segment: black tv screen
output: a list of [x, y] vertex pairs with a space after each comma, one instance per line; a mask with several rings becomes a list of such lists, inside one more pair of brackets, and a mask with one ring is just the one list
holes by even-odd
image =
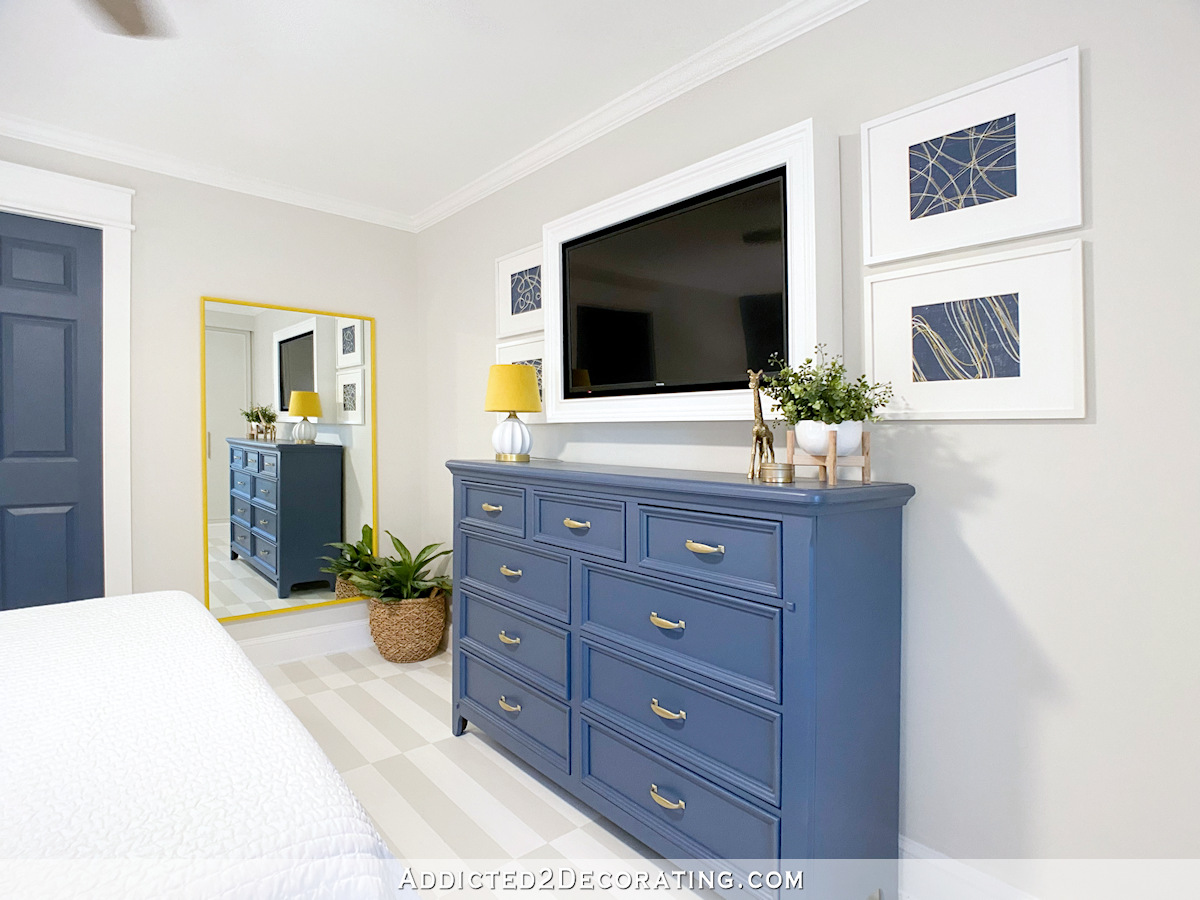
[[786, 354], [786, 246], [784, 169], [775, 169], [563, 244], [564, 397], [611, 396], [746, 388], [748, 369], [770, 369], [769, 356]]

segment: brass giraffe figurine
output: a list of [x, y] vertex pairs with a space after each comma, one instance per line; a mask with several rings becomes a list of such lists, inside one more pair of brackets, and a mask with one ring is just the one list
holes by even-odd
[[775, 463], [773, 447], [773, 434], [770, 428], [764, 422], [761, 405], [760, 388], [763, 371], [754, 372], [748, 369], [749, 385], [753, 392], [753, 400], [754, 416], [752, 453], [750, 467], [747, 475], [748, 479], [754, 479], [762, 462]]

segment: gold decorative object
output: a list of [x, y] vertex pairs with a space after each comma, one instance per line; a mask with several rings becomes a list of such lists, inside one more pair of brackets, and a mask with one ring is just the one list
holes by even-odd
[[774, 463], [773, 434], [770, 428], [765, 424], [762, 413], [760, 389], [763, 371], [746, 370], [749, 377], [749, 386], [753, 393], [753, 404], [755, 421], [753, 427], [753, 440], [751, 462], [747, 477], [754, 480], [761, 462]]
[[790, 463], [782, 463], [762, 462], [759, 466], [759, 480], [764, 483], [771, 484], [783, 484], [794, 483], [794, 465]]

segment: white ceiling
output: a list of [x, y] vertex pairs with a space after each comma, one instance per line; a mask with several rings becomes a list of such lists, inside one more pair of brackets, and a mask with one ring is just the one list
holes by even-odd
[[0, 133], [414, 231], [428, 225], [650, 108], [867, 0], [375, 0], [143, 0], [170, 36], [154, 40], [113, 35], [88, 0], [0, 0]]

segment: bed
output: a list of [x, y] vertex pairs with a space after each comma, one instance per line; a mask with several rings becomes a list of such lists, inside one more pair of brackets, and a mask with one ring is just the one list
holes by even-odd
[[201, 603], [184, 592], [159, 592], [0, 612], [0, 897], [229, 898], [395, 898], [402, 871], [353, 794], [313, 739]]

